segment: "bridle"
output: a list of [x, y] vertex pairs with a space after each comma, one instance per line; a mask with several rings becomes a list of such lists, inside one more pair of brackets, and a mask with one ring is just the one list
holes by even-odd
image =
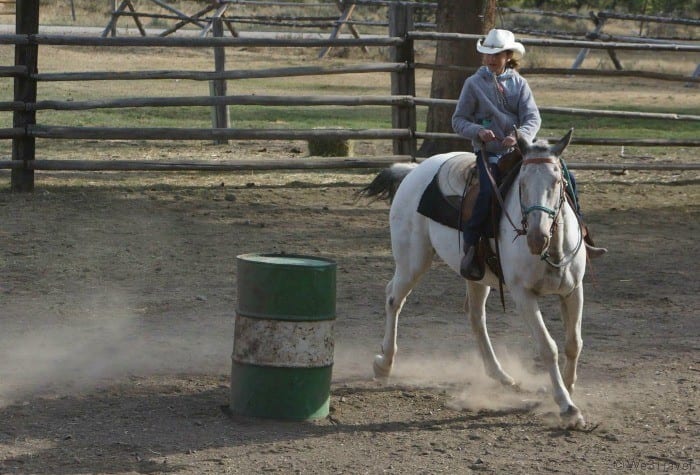
[[[522, 217], [521, 221], [522, 229], [522, 234], [526, 234], [528, 225], [527, 218], [530, 213], [534, 211], [541, 211], [547, 214], [553, 221], [552, 226], [550, 229], [550, 237], [552, 236], [555, 229], [557, 220], [556, 219], [561, 212], [564, 199], [563, 181], [560, 180], [558, 205], [554, 209], [538, 204], [526, 207], [522, 204], [522, 187], [520, 181], [518, 185], [519, 198]], [[560, 170], [559, 164], [557, 159], [550, 157], [543, 157], [539, 158], [530, 158], [522, 160], [522, 166], [530, 164], [553, 164]]]
[[[534, 204], [527, 207], [523, 205], [521, 181], [518, 181], [518, 189], [521, 212], [521, 229], [515, 228], [516, 237], [527, 234], [528, 222], [528, 215], [533, 212], [538, 211], [545, 213], [553, 221], [549, 230], [550, 243], [556, 229], [559, 217], [562, 211], [566, 196], [564, 188], [564, 181], [560, 164], [558, 158], [552, 157], [535, 157], [522, 160], [521, 167], [531, 164], [552, 164], [556, 166], [562, 179], [559, 182], [559, 196], [557, 205], [554, 209], [540, 204]], [[578, 242], [574, 249], [563, 257], [558, 263], [552, 261], [548, 252], [549, 244], [540, 256], [542, 260], [553, 267], [560, 268], [568, 265], [578, 252], [582, 244], [583, 238], [581, 227], [578, 225], [579, 231]]]

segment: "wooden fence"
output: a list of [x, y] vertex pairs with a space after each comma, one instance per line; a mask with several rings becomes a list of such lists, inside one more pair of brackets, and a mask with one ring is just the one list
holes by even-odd
[[[142, 37], [147, 35], [143, 20], [173, 22], [170, 26], [157, 33], [161, 36], [170, 35], [188, 26], [199, 28], [198, 34], [205, 37], [211, 32], [215, 21], [221, 20], [233, 36], [239, 36], [239, 25], [252, 25], [257, 28], [274, 27], [276, 31], [298, 32], [309, 31], [322, 35], [329, 29], [328, 39], [335, 39], [344, 27], [356, 38], [361, 38], [357, 26], [375, 33], [379, 30], [383, 34], [389, 27], [386, 17], [380, 14], [396, 2], [392, 0], [347, 0], [323, 3], [304, 3], [276, 0], [210, 0], [209, 5], [190, 15], [160, 0], [149, 0], [150, 4], [165, 13], [137, 11], [131, 0], [109, 0], [112, 4], [110, 20], [102, 35], [116, 36], [116, 25], [121, 17], [132, 18]], [[610, 11], [590, 12], [586, 14], [505, 7], [498, 7], [498, 27], [533, 36], [564, 39], [581, 39], [641, 43], [693, 41], [697, 38], [692, 35], [669, 37], [661, 37], [644, 34], [644, 26], [659, 25], [700, 26], [700, 19], [680, 18], [635, 14], [627, 14]], [[435, 15], [437, 3], [425, 2], [401, 2], [413, 8], [413, 30], [436, 30]], [[552, 17], [569, 23], [564, 31], [548, 30], [520, 26], [522, 18]], [[603, 34], [603, 29], [610, 21], [639, 23], [639, 32], [638, 36]], [[571, 68], [578, 68], [590, 51], [584, 48], [577, 55]], [[624, 69], [613, 49], [607, 49], [616, 69]], [[258, 8], [275, 9], [276, 13], [262, 15], [255, 13]], [[582, 31], [575, 31], [583, 21], [592, 25]], [[331, 48], [326, 46], [319, 54], [319, 58], [325, 56]], [[365, 13], [359, 20], [353, 13]], [[368, 10], [373, 11], [368, 20]]]
[[[12, 169], [12, 190], [27, 191], [34, 189], [34, 170], [228, 170], [314, 168], [369, 168], [400, 160], [415, 160], [416, 140], [458, 138], [456, 134], [419, 132], [416, 128], [416, 107], [454, 107], [456, 101], [415, 97], [415, 72], [417, 68], [437, 68], [436, 64], [416, 64], [414, 60], [414, 41], [474, 41], [481, 36], [417, 31], [411, 30], [411, 4], [393, 3], [390, 8], [390, 31], [387, 37], [318, 39], [302, 38], [276, 38], [202, 37], [196, 38], [154, 37], [81, 37], [38, 34], [39, 0], [25, 0], [17, 4], [17, 26], [15, 35], [0, 35], [0, 44], [15, 44], [16, 65], [0, 69], [0, 75], [15, 78], [15, 100], [0, 103], [0, 110], [13, 112], [13, 128], [0, 129], [0, 139], [12, 139], [12, 160], [0, 160], [0, 168]], [[141, 161], [35, 160], [36, 138], [51, 139], [69, 139], [208, 140], [219, 141], [257, 139], [272, 140], [307, 140], [319, 138], [389, 140], [393, 142], [394, 155], [390, 157], [295, 162], [173, 163]], [[348, 106], [381, 105], [392, 109], [391, 128], [369, 129], [231, 129], [223, 118], [228, 115], [217, 112], [218, 122], [211, 128], [62, 127], [36, 124], [37, 110], [84, 110], [102, 108], [195, 106], [208, 105], [218, 109], [233, 104], [281, 105], [331, 105]], [[37, 69], [39, 45], [60, 45], [106, 47], [168, 47], [215, 48], [215, 72], [193, 71], [151, 71], [56, 73], [39, 73]], [[343, 74], [387, 71], [391, 76], [391, 95], [366, 97], [344, 96], [243, 96], [225, 95], [226, 80], [245, 78]], [[391, 62], [348, 66], [316, 66], [245, 71], [225, 70], [222, 58], [225, 48], [241, 46], [285, 48], [294, 47], [386, 47], [391, 49]], [[37, 99], [37, 83], [47, 81], [73, 81], [167, 79], [175, 78], [218, 82], [223, 86], [213, 88], [216, 95], [208, 97], [143, 97], [90, 101], [42, 101]], [[700, 45], [609, 43], [586, 41], [523, 39], [523, 44], [552, 47], [682, 52], [700, 52]], [[691, 116], [554, 108], [542, 108], [542, 111], [577, 115], [649, 118], [683, 121], [699, 121], [700, 116]], [[697, 147], [700, 140], [634, 140], [607, 138], [576, 138], [573, 143], [587, 145], [686, 146]], [[624, 168], [700, 168], [699, 164], [630, 165]], [[541, 70], [523, 70], [529, 74], [589, 74], [584, 70]], [[589, 164], [572, 164], [572, 168], [606, 169], [611, 166]], [[664, 76], [659, 79], [698, 82], [698, 78]], [[623, 76], [626, 71], [610, 71]]]

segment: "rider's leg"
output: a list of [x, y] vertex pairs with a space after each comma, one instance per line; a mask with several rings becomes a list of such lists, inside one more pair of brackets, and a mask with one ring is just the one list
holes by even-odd
[[[464, 251], [465, 253], [461, 262], [460, 271], [463, 277], [472, 280], [480, 280], [482, 276], [475, 264], [474, 258], [476, 254], [476, 246], [480, 237], [485, 231], [484, 227], [487, 221], [488, 215], [490, 208], [493, 191], [493, 187], [486, 168], [488, 166], [494, 181], [499, 179], [499, 171], [496, 165], [497, 157], [491, 157], [482, 155], [483, 151], [478, 151], [476, 160], [479, 177], [479, 192], [470, 218], [463, 226]], [[487, 165], [487, 161], [495, 162]]]
[[582, 217], [580, 206], [579, 197], [577, 189], [576, 178], [572, 171], [567, 169], [567, 171], [571, 188], [572, 197], [574, 200], [576, 208], [575, 210], [578, 215]]

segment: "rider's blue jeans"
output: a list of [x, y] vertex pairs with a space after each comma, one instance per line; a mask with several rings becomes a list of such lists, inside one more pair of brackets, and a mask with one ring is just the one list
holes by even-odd
[[[486, 234], [486, 226], [491, 207], [491, 202], [493, 194], [493, 187], [486, 170], [486, 164], [481, 150], [476, 152], [477, 158], [476, 160], [479, 177], [479, 192], [470, 219], [465, 223], [463, 223], [463, 236], [465, 246], [476, 245], [480, 236]], [[500, 174], [496, 163], [487, 164], [493, 177], [497, 183], [500, 179]], [[495, 158], [500, 156], [494, 154], [487, 154], [487, 160]]]

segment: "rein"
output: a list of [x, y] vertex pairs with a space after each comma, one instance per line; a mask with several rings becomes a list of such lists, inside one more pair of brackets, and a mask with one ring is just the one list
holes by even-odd
[[487, 164], [485, 164], [486, 173], [491, 183], [493, 192], [505, 216], [513, 228], [516, 234], [514, 240], [521, 235], [525, 235], [526, 231], [524, 228], [520, 229], [516, 226], [513, 220], [508, 213], [502, 196], [499, 189], [497, 184]]
[[[518, 227], [507, 211], [503, 198], [493, 177], [487, 165], [486, 167], [486, 171], [497, 199], [505, 216], [513, 228], [516, 235], [514, 240], [527, 233], [527, 215], [531, 212], [537, 210], [543, 211], [550, 215], [550, 217], [555, 218], [557, 213], [555, 211], [540, 205], [535, 205], [526, 209], [521, 206], [523, 213], [521, 221], [521, 228]], [[545, 163], [558, 164], [558, 160], [550, 157], [536, 157], [536, 158], [522, 159], [521, 167], [530, 164], [540, 164]], [[560, 203], [559, 210], [561, 207], [561, 201]]]
[[[572, 252], [565, 256], [559, 263], [555, 263], [549, 260], [549, 256], [546, 251], [543, 255], [542, 259], [550, 265], [556, 268], [560, 268], [564, 267], [570, 263], [573, 258], [579, 250], [583, 242], [583, 230], [582, 232], [583, 225], [579, 216], [574, 212], [577, 220], [578, 226], [578, 238], [577, 243], [575, 247]], [[566, 195], [570, 206], [574, 209], [574, 205], [568, 197], [568, 195]]]

